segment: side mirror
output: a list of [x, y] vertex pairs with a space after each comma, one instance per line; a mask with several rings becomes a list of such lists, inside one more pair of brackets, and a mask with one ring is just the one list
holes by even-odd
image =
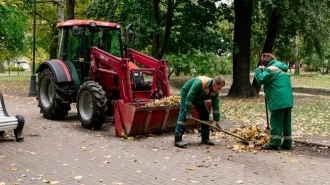
[[134, 39], [134, 32], [132, 30], [128, 30], [128, 37], [129, 41], [133, 41]]
[[126, 28], [125, 38], [125, 42], [126, 46], [128, 45], [128, 41], [130, 41], [134, 40], [134, 32], [133, 32], [131, 27], [133, 27], [132, 24], [129, 24]]

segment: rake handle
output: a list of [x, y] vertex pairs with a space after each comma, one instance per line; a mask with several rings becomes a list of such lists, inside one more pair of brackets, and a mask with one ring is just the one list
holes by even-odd
[[194, 118], [192, 118], [192, 119], [201, 123], [209, 126], [218, 130], [219, 131], [223, 132], [229, 135], [233, 136], [242, 140], [243, 142], [248, 143], [249, 143], [247, 140], [237, 135], [219, 128], [211, 124], [201, 120]]
[[266, 97], [265, 98], [265, 107], [266, 115], [267, 123], [266, 130], [270, 130], [270, 126], [268, 113], [268, 109]]

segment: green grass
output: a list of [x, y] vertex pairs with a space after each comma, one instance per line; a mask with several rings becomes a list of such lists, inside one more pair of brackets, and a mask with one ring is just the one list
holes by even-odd
[[[330, 96], [298, 95], [295, 95], [294, 100], [294, 107], [292, 111], [292, 126], [294, 135], [300, 135], [305, 134], [309, 135], [330, 136]], [[258, 125], [262, 127], [266, 125], [267, 121], [266, 116], [265, 104], [263, 96], [253, 98], [245, 99], [234, 99], [226, 97], [221, 97], [221, 120], [228, 121], [238, 124], [245, 125]]]
[[0, 92], [7, 95], [23, 96], [27, 96], [27, 95], [29, 91], [31, 75], [31, 72], [20, 72], [20, 74], [18, 77], [17, 72], [10, 72], [11, 76], [8, 75], [8, 73], [0, 73]]
[[292, 86], [297, 87], [302, 87], [319, 88], [323, 88], [330, 89], [330, 76], [328, 75], [308, 75], [305, 74], [297, 76], [292, 75], [291, 78]]

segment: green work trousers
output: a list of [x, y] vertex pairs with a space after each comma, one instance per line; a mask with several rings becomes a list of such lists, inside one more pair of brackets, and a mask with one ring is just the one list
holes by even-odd
[[[179, 112], [177, 124], [175, 130], [175, 140], [177, 141], [182, 140], [182, 135], [184, 134], [185, 130], [186, 116], [185, 107], [186, 99], [185, 99], [181, 97], [181, 101], [180, 112]], [[209, 112], [205, 101], [193, 101], [193, 104], [198, 113], [199, 119], [208, 122], [209, 120]], [[209, 139], [209, 134], [210, 130], [209, 126], [201, 124], [201, 134], [202, 140], [206, 140]]]
[[[274, 110], [271, 111], [270, 124], [270, 133], [271, 139], [269, 144], [273, 146], [291, 148], [292, 146], [292, 137], [291, 116], [291, 112], [292, 108], [286, 108], [282, 109]], [[282, 142], [282, 138], [283, 136], [283, 140]]]

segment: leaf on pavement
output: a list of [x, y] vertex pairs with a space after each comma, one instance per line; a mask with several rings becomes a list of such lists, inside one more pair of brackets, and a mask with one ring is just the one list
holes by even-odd
[[83, 178], [83, 176], [76, 176], [71, 178], [78, 180]]
[[193, 183], [198, 183], [198, 181], [191, 180], [190, 182]]
[[50, 181], [50, 184], [59, 184], [61, 182], [57, 181]]
[[80, 151], [82, 152], [86, 151], [86, 147], [81, 147]]
[[239, 184], [243, 184], [243, 180], [238, 180], [237, 183]]
[[197, 167], [191, 167], [188, 169], [194, 171], [198, 169]]
[[20, 169], [16, 167], [9, 169], [12, 171], [18, 171]]

